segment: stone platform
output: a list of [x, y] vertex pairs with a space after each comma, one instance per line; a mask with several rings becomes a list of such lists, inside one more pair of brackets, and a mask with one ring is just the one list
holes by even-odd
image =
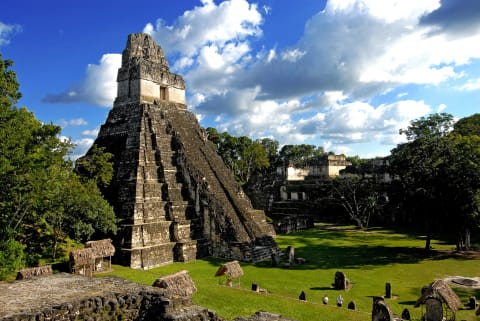
[[[0, 321], [22, 321], [71, 320], [120, 320], [153, 321], [223, 321], [225, 320], [206, 308], [194, 305], [191, 296], [195, 291], [195, 287], [186, 270], [178, 273], [158, 279], [155, 283], [160, 287], [137, 284], [123, 279], [112, 277], [93, 278], [62, 273], [19, 280], [12, 283], [0, 283]], [[259, 312], [248, 318], [236, 318], [235, 321], [291, 321], [278, 315], [265, 312]]]
[[175, 297], [169, 296], [166, 290], [150, 286], [141, 285], [118, 278], [111, 277], [93, 278], [61, 273], [49, 276], [39, 277], [8, 283], [0, 284], [0, 321], [38, 320], [155, 320], [207, 320], [218, 321], [222, 320], [206, 309], [192, 304], [191, 297]]

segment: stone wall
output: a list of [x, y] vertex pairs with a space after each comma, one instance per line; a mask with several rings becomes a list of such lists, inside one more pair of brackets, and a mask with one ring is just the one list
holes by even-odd
[[167, 289], [163, 289], [141, 285], [113, 277], [91, 278], [66, 274], [56, 274], [47, 277], [37, 277], [5, 284], [0, 284], [0, 320], [4, 321], [57, 320], [107, 320], [170, 321], [205, 320], [218, 321], [223, 320], [207, 309], [192, 304], [190, 296], [177, 296], [169, 294]]
[[[92, 278], [62, 273], [38, 277], [0, 284], [0, 321], [24, 321], [97, 320], [101, 321], [116, 320], [157, 321], [226, 321], [206, 308], [193, 305], [191, 296], [195, 291], [195, 287], [186, 270], [159, 279], [154, 282], [158, 287], [142, 285], [112, 277]], [[237, 318], [236, 321], [289, 321], [281, 316], [264, 312], [258, 312], [250, 318]]]

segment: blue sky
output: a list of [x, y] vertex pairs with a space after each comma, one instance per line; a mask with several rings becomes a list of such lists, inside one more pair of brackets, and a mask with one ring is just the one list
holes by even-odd
[[276, 139], [282, 144], [313, 144], [334, 152], [365, 157], [383, 156], [405, 139], [398, 134], [399, 128], [406, 128], [411, 120], [436, 112], [446, 112], [460, 118], [480, 112], [480, 0], [428, 0], [416, 1], [394, 0], [260, 0], [256, 1], [238, 0], [218, 1], [168, 0], [146, 1], [53, 0], [49, 1], [3, 0], [0, 15], [0, 51], [5, 59], [13, 59], [23, 96], [19, 104], [33, 111], [41, 121], [62, 125], [62, 134], [77, 145], [73, 157], [81, 156], [93, 142], [111, 107], [116, 94], [116, 75], [128, 34], [142, 32], [150, 33], [165, 51], [172, 71], [181, 74], [186, 81], [188, 108], [197, 115], [202, 127], [213, 127], [236, 136], [245, 135], [253, 139], [265, 137]]

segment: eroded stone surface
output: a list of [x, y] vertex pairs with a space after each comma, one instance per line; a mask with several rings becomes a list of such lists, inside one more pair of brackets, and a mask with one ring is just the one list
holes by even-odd
[[[206, 308], [194, 305], [191, 296], [194, 291], [179, 291], [166, 288], [159, 288], [135, 283], [118, 278], [111, 277], [93, 278], [62, 273], [22, 280], [0, 284], [0, 321], [60, 320], [104, 320], [169, 321], [225, 321], [220, 316]], [[237, 318], [236, 321], [290, 321], [278, 315], [265, 312], [259, 312], [249, 318]], [[180, 277], [183, 286], [196, 288], [186, 271], [182, 271], [173, 275], [164, 277], [163, 282], [177, 282]]]

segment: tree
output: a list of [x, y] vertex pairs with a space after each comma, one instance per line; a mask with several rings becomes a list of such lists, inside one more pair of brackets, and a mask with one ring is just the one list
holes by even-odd
[[105, 151], [105, 147], [98, 147], [97, 145], [93, 145], [85, 156], [78, 159], [75, 163], [75, 170], [76, 172], [84, 182], [92, 180], [96, 183], [98, 187], [103, 188], [107, 187], [113, 177], [114, 171], [113, 164], [112, 160], [113, 160], [114, 155]]
[[306, 166], [307, 162], [312, 159], [319, 156], [324, 155], [325, 153], [322, 147], [317, 147], [314, 145], [304, 144], [299, 145], [284, 145], [279, 153], [279, 161], [286, 162], [290, 162], [296, 167], [302, 167]]
[[351, 220], [355, 222], [358, 228], [367, 228], [372, 214], [374, 214], [379, 205], [379, 195], [374, 180], [369, 178], [363, 178], [357, 175], [344, 175], [336, 178], [331, 181], [331, 197], [334, 202], [343, 208]]
[[478, 114], [471, 115], [471, 116], [460, 119], [455, 123], [454, 128], [454, 132], [463, 136], [480, 135], [480, 113], [476, 113]]
[[53, 240], [51, 252], [53, 258], [56, 258], [58, 247], [61, 242], [67, 237], [84, 242], [88, 240], [96, 231], [104, 234], [117, 231], [115, 216], [113, 209], [103, 198], [102, 194], [97, 187], [94, 178], [83, 183], [78, 176], [70, 171], [64, 174], [68, 175], [62, 180], [61, 189], [56, 191], [52, 198], [52, 205], [45, 211], [49, 228], [52, 234]]
[[451, 131], [453, 126], [453, 116], [446, 114], [433, 114], [428, 117], [413, 121], [409, 127], [401, 132], [406, 134], [408, 142], [397, 146], [392, 152], [390, 161], [392, 174], [397, 175], [407, 190], [405, 194], [410, 196], [411, 212], [424, 222], [427, 235], [425, 249], [429, 250], [432, 233], [435, 228], [442, 225], [451, 227], [457, 230], [459, 237], [457, 244], [460, 249], [460, 235], [466, 235], [465, 227], [477, 221], [478, 211], [478, 193], [480, 186], [480, 173], [478, 163], [480, 159], [480, 141], [477, 136], [463, 136]]
[[416, 120], [412, 121], [407, 129], [400, 129], [400, 134], [405, 134], [408, 141], [412, 142], [418, 139], [432, 139], [445, 137], [453, 128], [454, 122], [453, 116], [447, 113], [435, 113], [437, 114], [432, 114], [427, 117], [422, 117]]
[[451, 226], [455, 227], [458, 232], [457, 243], [457, 250], [470, 249], [470, 234], [471, 228], [479, 225], [480, 219], [480, 136], [475, 134], [468, 135], [467, 131], [462, 131], [466, 135], [460, 135], [455, 128], [454, 131], [447, 136], [448, 146], [448, 153], [445, 153], [446, 160], [439, 169], [441, 176], [445, 177], [445, 183], [440, 185], [439, 189], [442, 194], [442, 199], [448, 199], [445, 205], [445, 209], [449, 211], [449, 217], [453, 217], [446, 223]]
[[[253, 174], [270, 166], [269, 157], [261, 141], [253, 141], [248, 137], [244, 136], [236, 137], [232, 136], [226, 132], [220, 134], [213, 128], [207, 128], [208, 138], [213, 144], [219, 154], [222, 158], [226, 166], [230, 168], [233, 172], [237, 181], [243, 185], [249, 181]], [[271, 148], [270, 153], [275, 146], [274, 142], [264, 141]]]
[[237, 164], [238, 169], [238, 175], [241, 182], [245, 183], [249, 181], [254, 172], [258, 172], [265, 168], [269, 167], [270, 164], [265, 150], [262, 145], [258, 142], [253, 142], [248, 144], [244, 150], [242, 150], [242, 154], [240, 159]]
[[256, 142], [260, 143], [263, 147], [265, 151], [269, 164], [275, 166], [277, 165], [278, 159], [279, 142], [270, 138], [264, 138], [260, 139], [257, 139]]
[[[101, 196], [95, 183], [90, 180], [81, 182], [78, 176], [74, 174], [71, 162], [66, 159], [73, 147], [71, 143], [60, 138], [61, 128], [53, 124], [43, 124], [36, 117], [24, 107], [19, 108], [15, 106], [21, 96], [15, 73], [10, 68], [13, 62], [2, 60], [0, 55], [0, 186], [0, 242], [1, 246], [0, 265], [0, 279], [5, 271], [12, 271], [21, 267], [25, 258], [28, 265], [36, 264], [39, 257], [49, 253], [56, 255], [57, 245], [62, 238], [57, 236], [70, 237], [80, 241], [92, 234], [92, 230], [99, 231], [116, 231], [113, 211]], [[106, 182], [108, 171], [100, 170], [95, 176], [98, 182]], [[60, 225], [58, 218], [63, 215], [62, 222], [68, 222]]]
[[218, 153], [218, 151], [220, 147], [222, 138], [221, 139], [221, 134], [218, 133], [217, 129], [210, 127], [206, 128], [206, 129], [208, 140], [212, 143], [216, 150]]
[[24, 266], [25, 262], [24, 246], [18, 242], [11, 238], [10, 238], [5, 241], [0, 243], [0, 280], [4, 280], [11, 274], [20, 269]]

